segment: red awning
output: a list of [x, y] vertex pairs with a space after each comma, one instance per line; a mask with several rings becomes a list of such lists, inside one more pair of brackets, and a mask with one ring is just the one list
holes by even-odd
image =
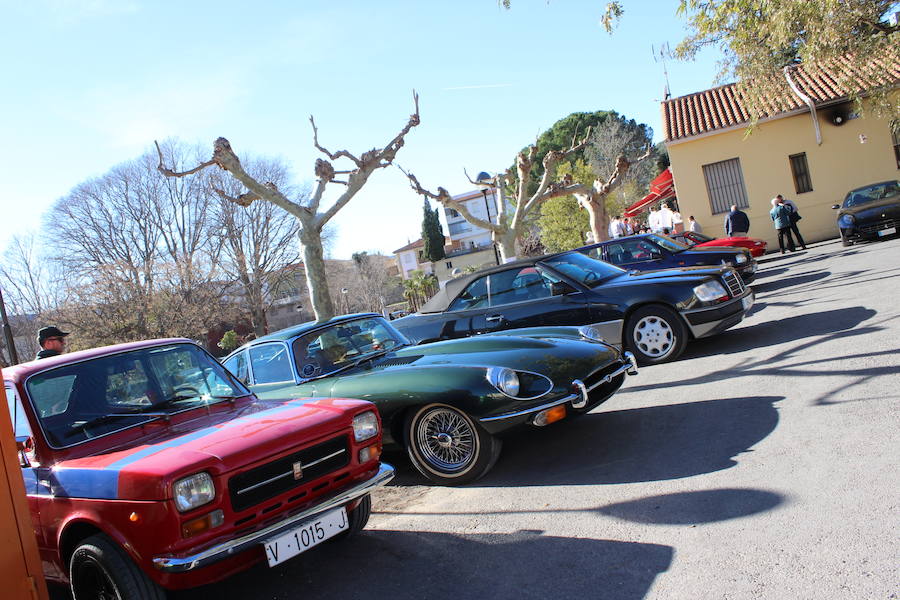
[[640, 213], [649, 205], [655, 202], [675, 197], [674, 184], [672, 173], [669, 167], [662, 172], [650, 183], [650, 192], [640, 200], [631, 205], [623, 214], [627, 217], [633, 217]]

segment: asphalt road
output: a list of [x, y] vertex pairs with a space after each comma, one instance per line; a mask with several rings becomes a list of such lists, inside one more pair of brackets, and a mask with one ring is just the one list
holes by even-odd
[[366, 531], [352, 539], [330, 542], [276, 568], [257, 567], [220, 584], [178, 595], [182, 598], [455, 598], [757, 599], [882, 599], [900, 596], [898, 539], [900, 359], [900, 238], [843, 249], [838, 242], [818, 243], [805, 252], [763, 258], [756, 283], [757, 304], [746, 321], [722, 335], [693, 343], [679, 362], [644, 368], [615, 397], [587, 417], [507, 438], [498, 464], [483, 480], [459, 489], [426, 486], [400, 456], [391, 456], [400, 476], [375, 497], [375, 512]]

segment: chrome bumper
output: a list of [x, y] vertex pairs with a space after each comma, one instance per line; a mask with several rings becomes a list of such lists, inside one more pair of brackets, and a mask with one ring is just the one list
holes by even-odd
[[638, 369], [636, 359], [631, 352], [626, 351], [622, 354], [628, 362], [624, 364], [614, 371], [606, 375], [588, 388], [582, 381], [577, 379], [573, 381], [573, 385], [578, 391], [578, 398], [572, 400], [572, 404], [573, 408], [578, 409], [584, 408], [588, 403], [589, 399], [589, 392], [599, 386], [610, 382], [613, 378], [618, 376], [624, 372], [630, 375], [637, 375]]
[[482, 418], [478, 420], [485, 423], [524, 416], [542, 411], [552, 407], [571, 402], [573, 408], [578, 409], [587, 405], [589, 392], [601, 385], [607, 383], [624, 372], [630, 375], [636, 375], [638, 371], [637, 360], [631, 352], [625, 351], [623, 355], [627, 362], [614, 371], [608, 374], [589, 388], [581, 381], [577, 379], [572, 382], [577, 392], [551, 402], [512, 413], [496, 416]]
[[162, 572], [178, 573], [201, 568], [232, 556], [279, 535], [305, 520], [354, 500], [389, 482], [394, 476], [394, 468], [390, 465], [382, 463], [377, 474], [365, 481], [343, 490], [325, 499], [304, 511], [263, 529], [209, 548], [196, 554], [182, 557], [162, 556], [152, 558], [153, 566]]

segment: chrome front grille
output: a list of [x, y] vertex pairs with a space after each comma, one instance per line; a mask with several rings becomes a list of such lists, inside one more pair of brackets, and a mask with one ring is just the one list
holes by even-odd
[[249, 508], [294, 488], [306, 485], [316, 479], [341, 468], [349, 464], [350, 457], [347, 435], [342, 435], [311, 447], [298, 451], [266, 464], [233, 476], [228, 483], [232, 507], [236, 512]]
[[741, 277], [731, 270], [723, 275], [723, 280], [732, 298], [738, 297], [743, 294], [746, 288]]

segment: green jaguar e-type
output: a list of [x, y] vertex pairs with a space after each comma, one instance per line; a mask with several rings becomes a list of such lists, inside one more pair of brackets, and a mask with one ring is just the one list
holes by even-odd
[[385, 442], [403, 445], [415, 467], [433, 482], [458, 485], [484, 476], [498, 458], [502, 442], [496, 435], [517, 426], [545, 426], [569, 416], [587, 413], [619, 390], [626, 376], [638, 373], [634, 357], [605, 343], [591, 326], [528, 328], [414, 346], [386, 320], [376, 313], [340, 316], [326, 322], [301, 324], [255, 340], [236, 350], [223, 361], [226, 367], [262, 398], [336, 397], [357, 398], [374, 402], [382, 415]]

